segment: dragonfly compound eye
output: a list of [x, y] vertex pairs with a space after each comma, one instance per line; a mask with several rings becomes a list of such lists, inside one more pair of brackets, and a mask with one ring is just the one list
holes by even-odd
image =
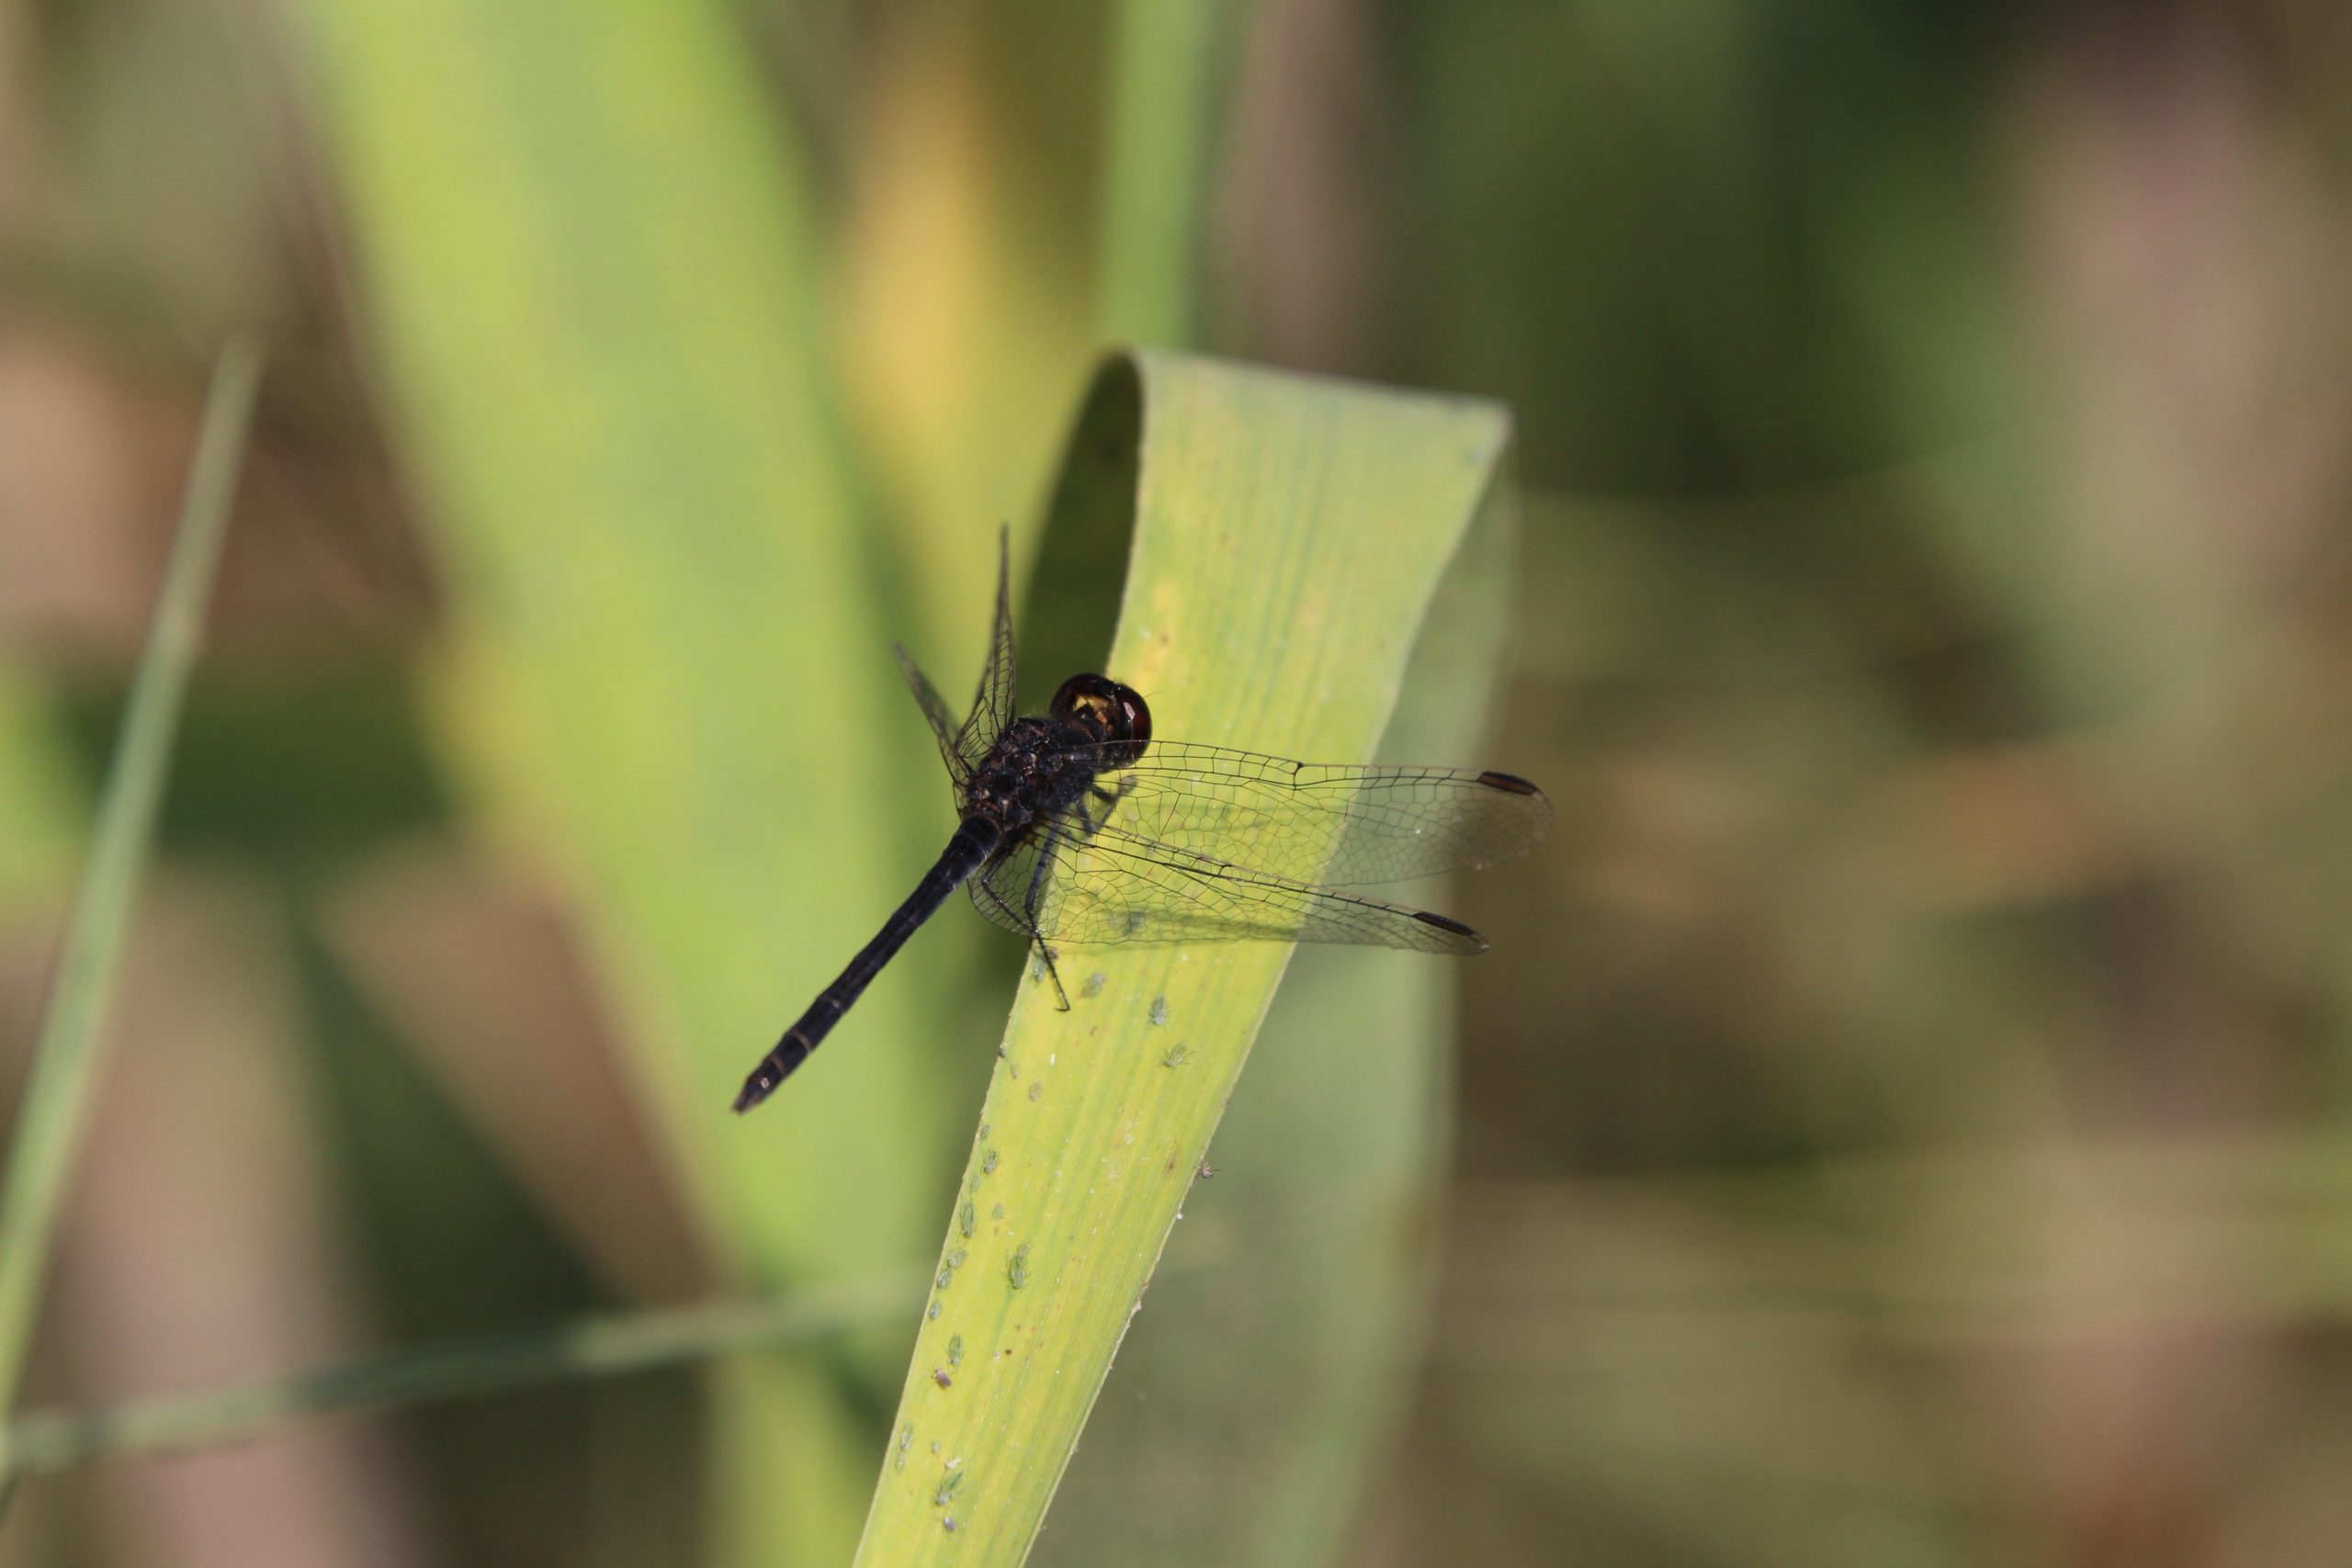
[[1083, 674], [1071, 677], [1057, 691], [1049, 710], [1054, 717], [1078, 723], [1096, 735], [1105, 747], [1104, 761], [1111, 767], [1131, 765], [1143, 755], [1152, 732], [1148, 705], [1133, 689], [1099, 675]]

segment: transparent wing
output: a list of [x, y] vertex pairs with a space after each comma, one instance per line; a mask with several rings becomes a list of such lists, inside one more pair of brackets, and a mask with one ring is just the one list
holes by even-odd
[[968, 767], [978, 762], [1016, 716], [1016, 667], [1010, 599], [1009, 527], [1000, 533], [1000, 572], [992, 640], [971, 712], [956, 736], [955, 749]]
[[[1335, 889], [1320, 887], [1102, 827], [1081, 838], [1074, 823], [1042, 829], [1023, 851], [1007, 858], [987, 878], [986, 892], [1011, 911], [1022, 910], [1040, 856], [1048, 863], [1035, 911], [1037, 932], [1051, 941], [1074, 946], [1256, 941], [1293, 941], [1385, 947], [1464, 955], [1484, 952], [1488, 943], [1473, 930], [1447, 918]], [[982, 902], [983, 914], [1008, 924]]]
[[957, 728], [942, 695], [919, 668], [903, 645], [893, 644], [893, 649], [907, 682], [934, 734], [944, 764], [959, 790], [970, 776], [972, 765], [958, 750]]
[[1098, 784], [1119, 796], [1107, 820], [1128, 837], [1297, 883], [1341, 886], [1406, 880], [1489, 864], [1527, 853], [1541, 842], [1551, 822], [1551, 806], [1538, 787], [1516, 775], [1468, 770], [1304, 763], [1231, 749], [1180, 742], [1154, 742], [1138, 763], [1102, 774]]
[[[987, 865], [967, 886], [968, 894], [980, 913], [995, 924], [1026, 937], [1033, 935], [1028, 911], [1035, 888], [1040, 896], [1057, 863], [1053, 852], [1059, 837], [1046, 829], [1017, 841]], [[1047, 862], [1047, 876], [1041, 881], [1036, 874], [1041, 857]]]

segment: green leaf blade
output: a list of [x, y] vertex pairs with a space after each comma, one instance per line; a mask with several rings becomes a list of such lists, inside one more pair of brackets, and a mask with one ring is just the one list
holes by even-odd
[[[1020, 990], [959, 1198], [982, 1217], [970, 1239], [952, 1218], [941, 1273], [902, 1394], [899, 1429], [913, 1428], [909, 1463], [883, 1467], [859, 1560], [867, 1563], [1014, 1563], [1025, 1557], [1128, 1323], [1136, 1312], [1291, 953], [1280, 943], [1071, 951], [1061, 957], [1074, 1007], [1066, 1014], [1034, 970]], [[1402, 690], [1408, 661], [1437, 584], [1494, 484], [1509, 426], [1492, 405], [1410, 397], [1153, 354], [1103, 377], [1070, 461], [1132, 466], [1136, 525], [1118, 637], [1106, 669], [1148, 694], [1159, 735], [1337, 761], [1371, 756]], [[1074, 495], [1116, 523], [1112, 478], [1068, 474], [1046, 548], [1093, 559]], [[1140, 446], [1114, 455], [1085, 431], [1139, 426]], [[942, 1381], [950, 1345], [964, 1341], [962, 1369]], [[1139, 421], [1102, 405], [1139, 399]]]

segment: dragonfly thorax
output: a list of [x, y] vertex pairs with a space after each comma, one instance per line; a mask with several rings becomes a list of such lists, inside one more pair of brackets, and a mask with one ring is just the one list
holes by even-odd
[[1029, 716], [1014, 720], [976, 766], [964, 793], [962, 816], [990, 820], [1010, 839], [1037, 819], [1065, 809], [1083, 795], [1098, 772], [1099, 750], [1084, 728], [1051, 717]]
[[1099, 675], [1081, 674], [1062, 683], [1046, 716], [1019, 717], [1007, 726], [974, 769], [963, 795], [963, 816], [989, 819], [1009, 838], [1078, 802], [1102, 771], [1134, 765], [1149, 743], [1150, 716], [1143, 698], [1129, 688]]

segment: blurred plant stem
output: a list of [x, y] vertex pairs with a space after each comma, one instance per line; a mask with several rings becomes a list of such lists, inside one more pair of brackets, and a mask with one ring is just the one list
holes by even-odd
[[[845, 929], [872, 929], [912, 876], [938, 804], [921, 727], [875, 718], [905, 704], [886, 658], [894, 619], [843, 430], [832, 357], [826, 208], [803, 150], [779, 129], [734, 14], [717, 5], [513, 6], [499, 0], [336, 1], [303, 8], [324, 139], [365, 288], [361, 311], [405, 465], [427, 497], [456, 635], [447, 676], [428, 701], [484, 811], [573, 881], [636, 1082], [724, 1270], [760, 1286], [890, 1267], [923, 1245], [952, 1150], [936, 1087], [955, 1030], [951, 1001], [937, 987], [882, 986], [860, 1009], [861, 1048], [828, 1055], [826, 1089], [735, 1123], [725, 1109], [776, 1017], [831, 974]], [[718, 1370], [705, 1411], [719, 1470], [704, 1495], [709, 1562], [767, 1568], [842, 1562], [859, 1527], [856, 1484], [877, 1444], [860, 1377], [878, 1385], [892, 1359], [876, 1338], [828, 1359]]]
[[1098, 333], [1104, 342], [1181, 348], [1195, 342], [1198, 331], [1210, 171], [1223, 141], [1218, 128], [1229, 96], [1224, 88], [1249, 10], [1247, 0], [1204, 0], [1178, 5], [1160, 0], [1126, 0], [1119, 8], [1102, 252], [1103, 285]]
[[27, 1474], [57, 1471], [100, 1459], [171, 1452], [239, 1441], [302, 1417], [359, 1410], [405, 1408], [466, 1397], [676, 1366], [746, 1350], [798, 1343], [902, 1315], [924, 1275], [910, 1269], [801, 1291], [787, 1298], [708, 1303], [593, 1317], [379, 1357], [243, 1385], [159, 1398], [91, 1414], [42, 1413], [17, 1422], [7, 1429], [7, 1486]]
[[[0, 1205], [0, 1410], [13, 1406], [20, 1385], [63, 1187], [80, 1135], [94, 1076], [96, 1043], [120, 964], [168, 773], [183, 695], [197, 650], [234, 493], [261, 367], [259, 348], [242, 337], [226, 346], [216, 364], [174, 545], [99, 808], [95, 837], [62, 942], [48, 1006], [32, 1057]], [[11, 1450], [0, 1452], [0, 1469], [14, 1466]]]

